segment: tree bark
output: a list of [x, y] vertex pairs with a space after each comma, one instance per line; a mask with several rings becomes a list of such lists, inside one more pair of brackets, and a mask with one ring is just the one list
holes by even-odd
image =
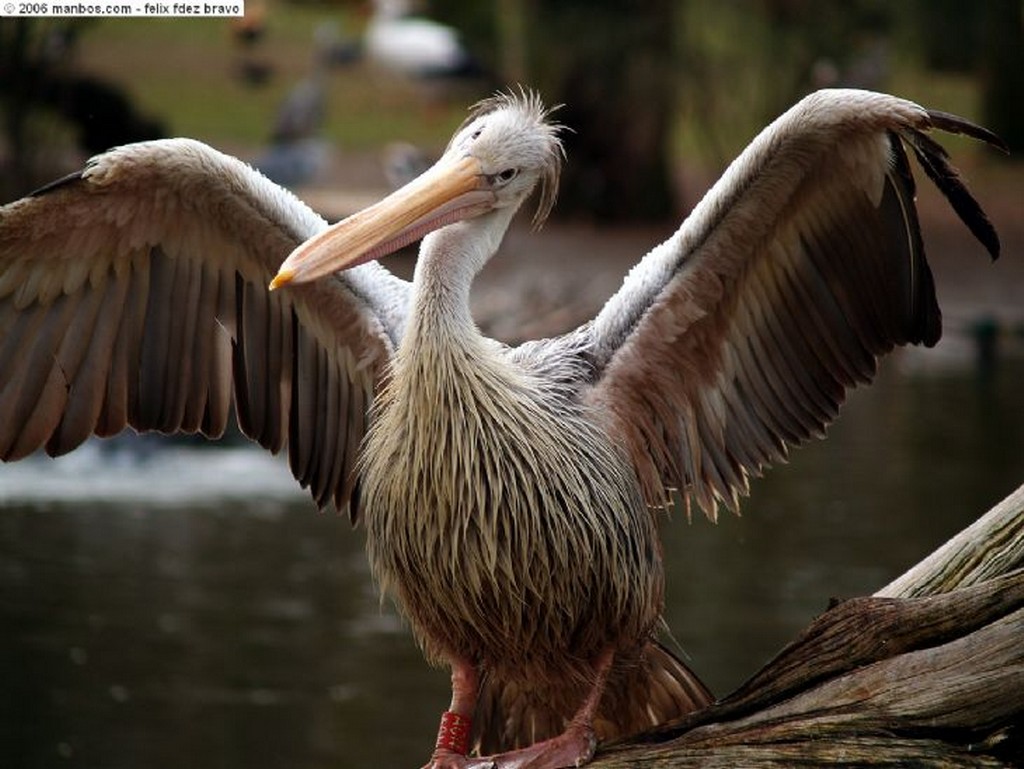
[[600, 752], [594, 767], [789, 767], [822, 766], [1008, 767], [1024, 764], [1024, 491], [1024, 485], [979, 520], [873, 596], [851, 599], [829, 609], [736, 691], [703, 711]]

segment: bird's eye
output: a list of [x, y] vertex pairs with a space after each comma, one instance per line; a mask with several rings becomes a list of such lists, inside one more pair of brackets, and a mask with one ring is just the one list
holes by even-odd
[[496, 181], [502, 184], [506, 184], [515, 178], [518, 174], [518, 168], [508, 168], [495, 175]]

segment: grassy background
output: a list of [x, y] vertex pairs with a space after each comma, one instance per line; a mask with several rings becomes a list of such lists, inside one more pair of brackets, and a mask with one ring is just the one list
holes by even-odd
[[[265, 143], [278, 107], [291, 88], [310, 72], [313, 31], [320, 23], [334, 22], [344, 36], [359, 36], [364, 20], [350, 6], [324, 5], [270, 5], [265, 36], [254, 48], [253, 56], [272, 65], [272, 76], [261, 88], [247, 85], [236, 75], [244, 54], [231, 32], [228, 19], [103, 19], [83, 36], [79, 52], [79, 67], [122, 85], [143, 111], [166, 120], [170, 134], [195, 137], [217, 144]], [[441, 104], [420, 100], [413, 86], [376, 72], [360, 61], [333, 71], [329, 77], [328, 121], [323, 134], [341, 149], [369, 149], [390, 141], [401, 140], [433, 146], [444, 143], [464, 114], [464, 103]]]
[[[273, 75], [264, 87], [246, 86], [236, 75], [243, 55], [225, 19], [103, 19], [88, 28], [79, 45], [76, 66], [123, 86], [143, 111], [166, 121], [170, 134], [190, 136], [221, 145], [264, 144], [277, 108], [290, 89], [310, 71], [312, 31], [321, 23], [333, 22], [346, 38], [358, 39], [367, 18], [359, 3], [306, 4], [268, 4], [266, 37], [258, 44], [255, 55], [272, 66]], [[770, 62], [752, 58], [750, 22], [739, 9], [719, 6], [714, 13], [702, 11], [703, 2], [692, 2], [690, 16], [699, 17], [699, 25], [687, 17], [682, 42], [702, 57], [711, 92], [723, 95], [713, 103], [686, 86], [687, 72], [680, 71], [680, 108], [673, 153], [687, 161], [715, 171], [744, 146], [768, 118], [753, 108], [773, 86]], [[323, 135], [342, 151], [368, 151], [390, 141], [408, 141], [434, 148], [442, 146], [463, 116], [466, 105], [485, 93], [481, 90], [465, 92], [447, 100], [426, 97], [419, 87], [377, 71], [362, 61], [331, 73], [328, 119]], [[978, 115], [978, 88], [968, 76], [923, 72], [912, 47], [893, 42], [889, 80], [883, 89], [960, 115]]]

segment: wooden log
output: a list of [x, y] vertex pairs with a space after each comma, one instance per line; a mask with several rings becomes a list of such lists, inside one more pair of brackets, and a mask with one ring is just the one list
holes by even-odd
[[1024, 566], [1024, 484], [1013, 493], [974, 523], [888, 585], [874, 594], [878, 596], [910, 597], [934, 594], [974, 584]]
[[823, 766], [1007, 767], [1024, 765], [1024, 485], [983, 517], [874, 595], [841, 602], [816, 619], [759, 672], [731, 694], [702, 711], [621, 744], [603, 747], [593, 765], [605, 769], [625, 767], [790, 767]]

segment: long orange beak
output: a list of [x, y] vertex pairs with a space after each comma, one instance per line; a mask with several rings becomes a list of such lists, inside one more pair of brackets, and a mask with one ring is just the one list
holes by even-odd
[[479, 161], [470, 155], [453, 161], [444, 159], [420, 176], [381, 201], [329, 227], [298, 246], [284, 261], [268, 287], [273, 290], [289, 283], [302, 283], [385, 256], [445, 225], [483, 213], [493, 207], [494, 195], [484, 186], [484, 178]]

